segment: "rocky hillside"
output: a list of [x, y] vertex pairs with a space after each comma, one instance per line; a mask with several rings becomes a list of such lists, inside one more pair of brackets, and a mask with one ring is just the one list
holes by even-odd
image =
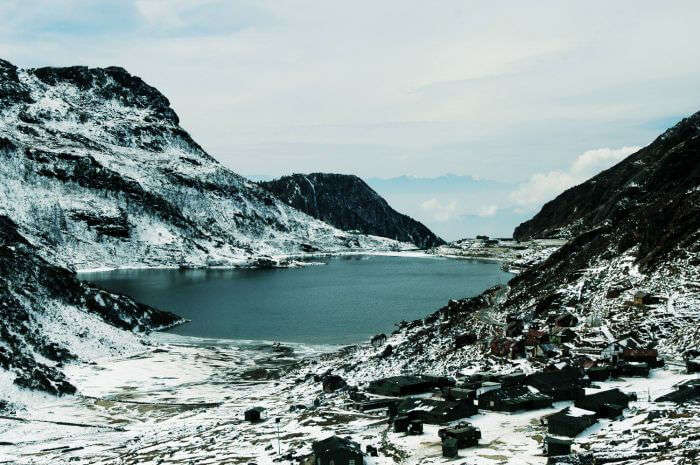
[[55, 394], [71, 393], [76, 390], [66, 379], [61, 370], [63, 363], [74, 360], [88, 360], [101, 356], [113, 355], [129, 347], [137, 347], [142, 343], [131, 330], [137, 332], [171, 326], [181, 319], [172, 313], [160, 311], [134, 301], [130, 298], [106, 292], [79, 281], [74, 272], [52, 264], [41, 258], [37, 248], [18, 232], [17, 225], [6, 216], [0, 216], [0, 367], [5, 370], [0, 376], [0, 389], [7, 393], [5, 382], [12, 382], [18, 386], [41, 390]]
[[293, 209], [263, 189], [223, 167], [203, 150], [179, 124], [179, 119], [164, 95], [121, 68], [90, 68], [86, 67], [19, 69], [4, 60], [0, 65], [0, 213], [10, 217], [44, 254], [61, 263], [81, 269], [101, 267], [182, 265], [191, 266], [240, 264], [262, 255], [297, 254], [312, 251], [335, 251], [400, 247], [394, 242], [343, 232]]
[[354, 231], [393, 239], [404, 242], [410, 242], [423, 249], [442, 245], [443, 241], [422, 224], [392, 209], [385, 200], [357, 176], [325, 173], [314, 173], [306, 175], [296, 174], [259, 184], [289, 205], [345, 231]]
[[622, 252], [634, 246], [639, 246], [638, 257], [642, 264], [651, 264], [668, 257], [675, 247], [687, 248], [697, 243], [700, 226], [700, 217], [697, 213], [700, 181], [700, 112], [683, 120], [660, 136], [651, 144], [587, 181], [568, 190], [546, 204], [536, 216], [515, 228], [514, 237], [519, 240], [554, 237], [572, 238], [596, 228], [603, 228], [600, 233], [608, 236], [605, 246], [613, 241], [618, 251]]

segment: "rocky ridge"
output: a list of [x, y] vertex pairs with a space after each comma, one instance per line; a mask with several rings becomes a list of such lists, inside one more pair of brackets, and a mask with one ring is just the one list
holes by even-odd
[[357, 176], [327, 173], [312, 173], [307, 175], [297, 174], [282, 177], [278, 179], [259, 183], [263, 187], [294, 208], [345, 231], [352, 231], [384, 237], [403, 242], [410, 242], [423, 249], [441, 245], [445, 243], [421, 223], [392, 209], [387, 202], [361, 179]]

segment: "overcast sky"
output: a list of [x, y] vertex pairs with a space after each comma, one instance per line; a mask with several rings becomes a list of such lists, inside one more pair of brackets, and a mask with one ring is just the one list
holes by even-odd
[[533, 205], [619, 159], [635, 147], [645, 145], [670, 124], [700, 109], [700, 56], [697, 28], [700, 18], [700, 1], [471, 2], [463, 1], [355, 1], [79, 0], [3, 0], [0, 4], [0, 55], [22, 67], [82, 64], [92, 66], [120, 65], [160, 89], [171, 101], [184, 126], [211, 154], [241, 174], [280, 174], [294, 172], [329, 171], [375, 176], [463, 174], [520, 184], [510, 197], [516, 205]]

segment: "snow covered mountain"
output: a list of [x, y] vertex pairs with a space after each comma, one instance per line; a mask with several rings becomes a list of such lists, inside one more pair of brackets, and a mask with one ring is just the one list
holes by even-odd
[[421, 223], [393, 209], [383, 198], [361, 179], [357, 176], [329, 173], [312, 173], [307, 175], [296, 174], [258, 183], [289, 205], [310, 215], [344, 230], [355, 230], [365, 234], [370, 234], [415, 244], [418, 248], [428, 248], [445, 244], [442, 240]]
[[178, 125], [178, 118], [163, 95], [121, 68], [90, 69], [85, 67], [22, 69], [0, 59], [0, 316], [0, 390], [10, 397], [18, 385], [57, 394], [75, 391], [63, 374], [63, 363], [140, 350], [143, 342], [137, 333], [178, 323], [178, 317], [80, 282], [72, 269], [160, 266], [197, 266], [253, 264], [266, 256], [300, 255], [305, 253], [412, 248], [408, 244], [382, 238], [344, 232], [291, 208], [260, 187], [230, 171], [211, 157]]
[[267, 191], [227, 169], [205, 152], [178, 124], [178, 118], [164, 95], [121, 68], [89, 68], [85, 67], [22, 69], [0, 60], [0, 180], [0, 212], [15, 221], [22, 231], [58, 262], [80, 269], [133, 266], [193, 266], [241, 264], [261, 255], [290, 255], [313, 251], [323, 252], [402, 247], [394, 241], [342, 232], [287, 206]]

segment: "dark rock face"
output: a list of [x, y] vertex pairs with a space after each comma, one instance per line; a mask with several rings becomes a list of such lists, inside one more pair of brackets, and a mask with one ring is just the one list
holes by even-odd
[[314, 217], [346, 231], [356, 230], [362, 233], [374, 235], [412, 243], [421, 248], [428, 248], [444, 244], [443, 240], [438, 237], [422, 224], [392, 209], [386, 201], [357, 176], [325, 173], [313, 173], [308, 175], [296, 174], [271, 181], [258, 183], [263, 187], [273, 193], [285, 203]]
[[566, 233], [572, 238], [590, 230], [598, 231], [580, 239], [586, 246], [595, 248], [597, 242], [616, 244], [616, 252], [622, 252], [635, 245], [639, 246], [639, 258], [642, 264], [650, 264], [667, 257], [676, 246], [687, 246], [697, 242], [700, 219], [697, 209], [700, 192], [697, 188], [700, 184], [700, 111], [665, 132], [651, 144], [616, 165], [585, 182], [566, 191], [545, 205], [535, 217], [517, 227], [513, 235], [518, 240], [552, 237]]
[[125, 330], [145, 330], [173, 325], [181, 320], [178, 316], [137, 303], [130, 298], [109, 293], [79, 281], [74, 272], [51, 264], [40, 257], [36, 248], [19, 233], [16, 224], [6, 216], [0, 216], [0, 338], [4, 344], [0, 349], [0, 367], [16, 374], [15, 384], [56, 394], [70, 394], [75, 392], [75, 387], [68, 382], [58, 366], [51, 366], [36, 360], [33, 353], [39, 353], [50, 361], [59, 363], [75, 359], [69, 348], [47, 336], [38, 320], [47, 309], [69, 307], [99, 316], [103, 321]]
[[700, 112], [683, 120], [660, 136], [652, 143], [611, 168], [583, 183], [568, 190], [544, 206], [537, 216], [515, 228], [514, 237], [520, 239], [555, 237], [561, 235], [573, 238], [545, 261], [513, 278], [509, 284], [511, 289], [507, 306], [517, 308], [534, 299], [544, 302], [543, 296], [554, 296], [564, 287], [578, 280], [581, 272], [597, 260], [609, 260], [630, 250], [642, 272], [653, 272], [669, 264], [684, 262], [693, 265], [700, 250]]

